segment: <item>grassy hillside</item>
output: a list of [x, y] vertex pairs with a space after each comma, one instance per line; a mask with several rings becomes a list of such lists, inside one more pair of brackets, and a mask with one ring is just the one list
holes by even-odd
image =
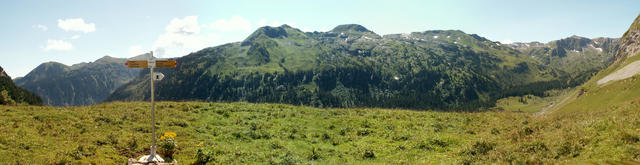
[[[373, 109], [325, 109], [279, 104], [176, 102], [162, 102], [157, 104], [157, 124], [160, 132], [176, 132], [177, 150], [175, 157], [180, 163], [187, 164], [195, 162], [198, 148], [213, 149], [212, 162], [216, 164], [252, 164], [256, 163], [293, 164], [317, 163], [322, 164], [402, 164], [514, 163], [602, 163], [610, 161], [640, 160], [640, 114], [635, 112], [640, 106], [640, 101], [606, 111], [586, 111], [582, 113], [545, 115], [539, 116], [528, 113], [496, 112], [469, 113]], [[147, 115], [149, 103], [121, 103], [117, 102], [92, 106], [67, 108], [32, 106], [0, 106], [0, 130], [4, 131], [0, 139], [0, 158], [1, 162], [24, 164], [41, 163], [124, 164], [129, 157], [136, 157], [146, 152], [149, 144], [150, 127]]]

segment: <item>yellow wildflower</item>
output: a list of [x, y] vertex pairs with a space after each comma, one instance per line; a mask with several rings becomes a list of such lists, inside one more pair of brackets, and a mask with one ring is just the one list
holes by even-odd
[[165, 136], [163, 136], [159, 139], [164, 140], [165, 140]]
[[166, 138], [174, 138], [178, 135], [174, 132], [165, 132], [163, 136]]
[[204, 144], [204, 142], [200, 142], [197, 146], [198, 147]]

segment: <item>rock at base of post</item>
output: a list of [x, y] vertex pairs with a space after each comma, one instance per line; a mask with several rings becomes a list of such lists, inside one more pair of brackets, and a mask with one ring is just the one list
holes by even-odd
[[154, 155], [156, 156], [151, 159], [150, 158], [151, 155], [144, 155], [137, 160], [132, 158], [128, 159], [128, 165], [152, 165], [150, 164], [157, 165], [178, 165], [177, 160], [173, 160], [173, 162], [167, 162], [158, 155]]

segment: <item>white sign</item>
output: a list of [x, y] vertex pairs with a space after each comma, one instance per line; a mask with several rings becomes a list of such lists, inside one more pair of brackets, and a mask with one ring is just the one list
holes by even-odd
[[155, 68], [156, 64], [156, 60], [154, 59], [152, 60], [148, 60], [148, 67], [151, 68]]
[[153, 78], [155, 81], [159, 81], [163, 79], [164, 78], [164, 74], [163, 74], [159, 72], [154, 72], [153, 74]]

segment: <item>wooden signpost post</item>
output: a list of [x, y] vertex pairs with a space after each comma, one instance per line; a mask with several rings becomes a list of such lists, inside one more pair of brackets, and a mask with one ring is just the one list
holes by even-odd
[[160, 156], [156, 155], [156, 150], [155, 127], [155, 123], [154, 100], [154, 80], [158, 81], [165, 77], [162, 73], [158, 72], [159, 73], [154, 73], [154, 68], [174, 68], [178, 65], [177, 61], [173, 60], [157, 59], [153, 57], [153, 50], [149, 54], [149, 60], [129, 60], [124, 64], [129, 68], [149, 68], [150, 70], [151, 106], [151, 111], [152, 141], [152, 145], [150, 149], [150, 155], [146, 155], [140, 158], [137, 163], [144, 163], [142, 164], [151, 163], [163, 163], [164, 161]]

